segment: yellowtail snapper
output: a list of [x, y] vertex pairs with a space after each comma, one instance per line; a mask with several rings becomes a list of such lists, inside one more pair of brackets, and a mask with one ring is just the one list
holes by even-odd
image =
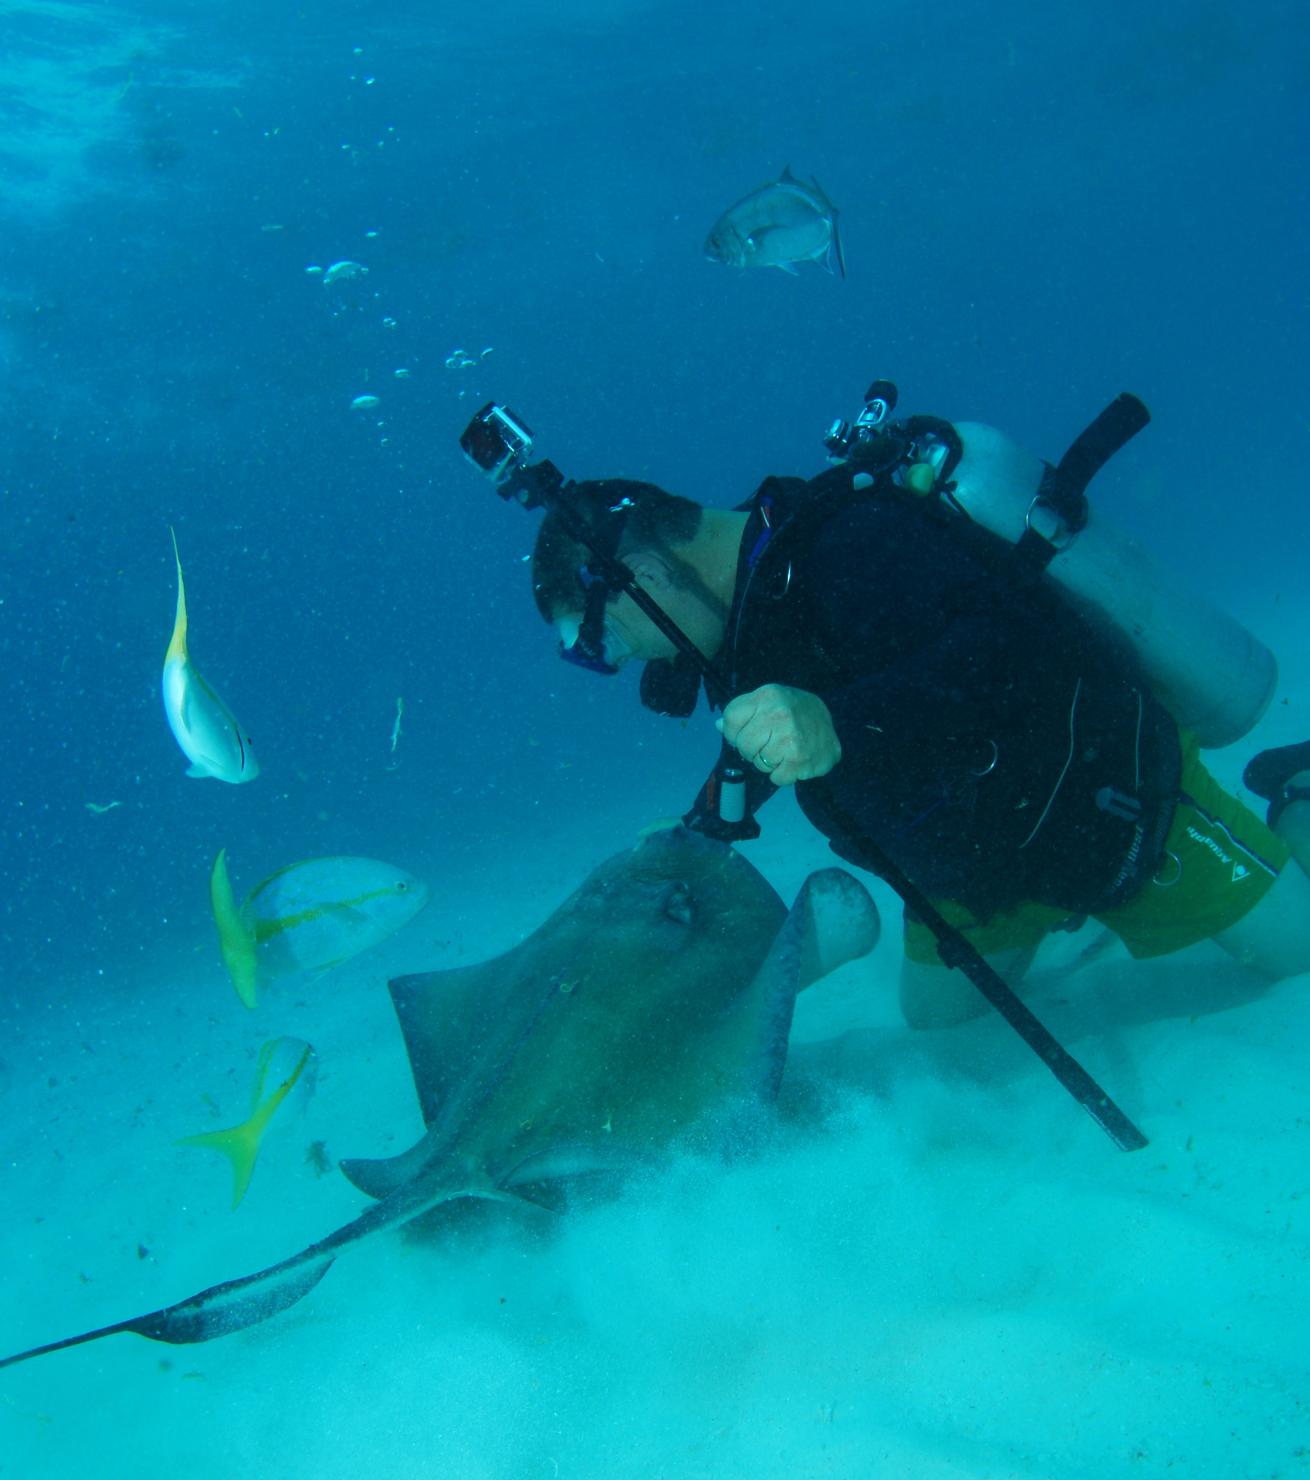
[[250, 739], [225, 704], [192, 664], [187, 647], [187, 614], [182, 569], [175, 535], [172, 531], [178, 584], [175, 623], [162, 670], [162, 698], [168, 722], [179, 746], [190, 763], [186, 775], [198, 778], [211, 777], [234, 785], [253, 780], [260, 772]]
[[335, 856], [306, 860], [281, 869], [260, 883], [238, 908], [227, 871], [225, 850], [219, 852], [212, 868], [210, 894], [223, 960], [242, 1003], [254, 1008], [259, 984], [276, 977], [320, 972], [385, 940], [412, 920], [426, 905], [431, 894], [426, 883], [384, 862], [361, 857]]
[[252, 1114], [243, 1124], [222, 1130], [185, 1137], [178, 1144], [213, 1150], [227, 1157], [231, 1163], [234, 1176], [232, 1208], [238, 1207], [247, 1190], [264, 1135], [275, 1113], [285, 1102], [302, 1106], [312, 1096], [316, 1075], [317, 1057], [312, 1046], [303, 1040], [291, 1037], [281, 1037], [265, 1042], [260, 1051], [252, 1097]]

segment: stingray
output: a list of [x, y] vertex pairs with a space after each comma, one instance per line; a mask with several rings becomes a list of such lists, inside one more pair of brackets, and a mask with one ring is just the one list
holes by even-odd
[[878, 916], [865, 888], [840, 868], [809, 876], [790, 911], [758, 871], [732, 848], [679, 827], [662, 831], [601, 864], [536, 932], [500, 957], [475, 966], [402, 977], [388, 984], [411, 1065], [425, 1132], [413, 1148], [396, 1158], [344, 1160], [344, 1175], [377, 1202], [338, 1230], [268, 1268], [211, 1287], [171, 1306], [15, 1354], [1, 1366], [126, 1331], [173, 1345], [202, 1342], [254, 1325], [290, 1307], [312, 1290], [346, 1247], [461, 1197], [538, 1201], [542, 1190], [588, 1173], [620, 1173], [654, 1164], [690, 1135], [725, 1135], [780, 1088], [796, 992], [838, 966], [874, 948]]

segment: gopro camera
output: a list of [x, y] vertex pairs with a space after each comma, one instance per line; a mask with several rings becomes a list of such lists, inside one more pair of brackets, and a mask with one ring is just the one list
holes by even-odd
[[562, 473], [547, 459], [531, 465], [528, 461], [534, 442], [533, 433], [515, 412], [490, 401], [475, 414], [460, 437], [460, 446], [471, 462], [488, 477], [504, 500], [515, 498], [527, 509], [541, 507], [559, 493], [564, 483]]
[[513, 469], [525, 467], [530, 456], [534, 440], [532, 432], [514, 412], [490, 401], [476, 413], [460, 437], [460, 446], [468, 458], [497, 485], [502, 484]]

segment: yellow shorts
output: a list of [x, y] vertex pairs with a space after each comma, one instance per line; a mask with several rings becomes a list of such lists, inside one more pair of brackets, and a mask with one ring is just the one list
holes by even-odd
[[[1195, 736], [1183, 733], [1180, 799], [1166, 838], [1164, 856], [1155, 876], [1128, 902], [1095, 917], [1121, 938], [1131, 955], [1139, 959], [1171, 953], [1224, 931], [1243, 917], [1271, 887], [1290, 857], [1288, 846], [1242, 803], [1224, 791], [1202, 765]], [[1068, 911], [1026, 902], [981, 924], [964, 907], [947, 900], [936, 907], [982, 955], [1036, 946], [1046, 935], [1071, 923]], [[904, 938], [906, 958], [921, 964], [939, 962], [934, 935], [920, 922], [906, 919]]]

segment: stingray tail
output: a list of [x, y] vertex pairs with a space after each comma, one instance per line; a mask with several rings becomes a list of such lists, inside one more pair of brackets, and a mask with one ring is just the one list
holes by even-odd
[[176, 1304], [124, 1321], [0, 1358], [0, 1368], [69, 1347], [127, 1331], [172, 1345], [204, 1342], [258, 1324], [297, 1303], [319, 1283], [341, 1249], [372, 1234], [415, 1217], [434, 1206], [466, 1193], [457, 1185], [439, 1185], [434, 1182], [404, 1187], [329, 1235], [273, 1266], [208, 1288]]
[[261, 1322], [298, 1302], [316, 1286], [334, 1262], [329, 1255], [303, 1266], [296, 1258], [297, 1267], [281, 1275], [275, 1273], [281, 1266], [217, 1285], [176, 1304], [136, 1317], [23, 1351], [0, 1360], [0, 1369], [46, 1354], [120, 1333], [129, 1332], [170, 1344], [190, 1344], [206, 1341]]

